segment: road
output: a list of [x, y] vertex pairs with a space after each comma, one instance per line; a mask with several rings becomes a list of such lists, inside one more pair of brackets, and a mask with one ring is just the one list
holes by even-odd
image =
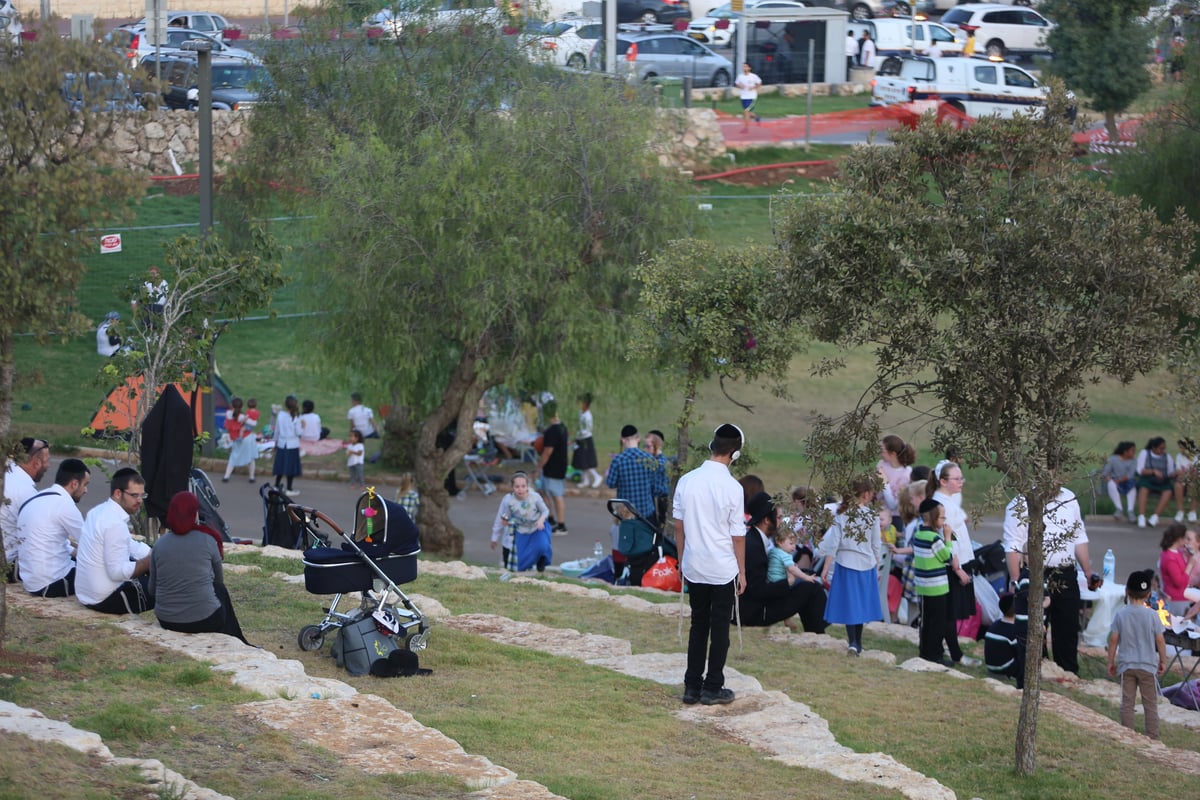
[[[1093, 515], [1086, 520], [1092, 569], [1100, 572], [1105, 549], [1113, 549], [1117, 564], [1116, 579], [1123, 583], [1130, 572], [1136, 569], [1156, 568], [1159, 552], [1159, 542], [1165, 521], [1156, 528], [1139, 529], [1129, 523], [1116, 523], [1109, 515]], [[610, 519], [604, 504], [610, 492], [587, 490], [587, 495], [568, 495], [566, 502], [569, 534], [553, 538], [554, 564], [591, 557], [596, 540], [608, 542]], [[486, 497], [476, 489], [470, 489], [451, 502], [451, 519], [464, 533], [464, 562], [483, 565], [498, 565], [499, 553], [490, 549], [490, 529], [502, 494], [496, 493]], [[220, 472], [210, 472], [221, 501], [220, 513], [229, 526], [233, 537], [262, 542], [263, 513], [258, 491], [261, 480], [251, 486], [244, 475], [235, 475], [229, 484], [220, 482]], [[296, 501], [321, 510], [341, 526], [349, 527], [359, 493], [340, 482], [300, 478], [295, 485], [301, 492]], [[1002, 516], [994, 513], [972, 528], [973, 538], [980, 543], [988, 543], [1001, 538]], [[93, 483], [80, 505], [83, 513], [108, 498], [103, 475], [94, 470]], [[40, 485], [48, 486], [57, 464], [57, 459]], [[1090, 506], [1090, 498], [1081, 497], [1085, 514]], [[508, 475], [510, 471], [494, 468], [492, 473]], [[771, 491], [782, 491], [784, 487], [767, 487]]]

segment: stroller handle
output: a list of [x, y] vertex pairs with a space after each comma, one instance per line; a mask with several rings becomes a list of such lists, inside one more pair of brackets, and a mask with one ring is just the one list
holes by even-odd
[[336, 522], [322, 512], [312, 507], [292, 503], [287, 505], [287, 512], [293, 521], [304, 526], [313, 535], [326, 542], [330, 539], [327, 534], [317, 530], [317, 521], [322, 521], [329, 525], [335, 534], [344, 537], [344, 532]]

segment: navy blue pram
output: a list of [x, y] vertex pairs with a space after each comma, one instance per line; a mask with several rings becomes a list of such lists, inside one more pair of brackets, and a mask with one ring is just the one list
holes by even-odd
[[[305, 588], [311, 594], [334, 596], [322, 622], [301, 629], [298, 639], [301, 650], [317, 650], [323, 645], [325, 633], [373, 616], [387, 626], [400, 647], [416, 652], [427, 647], [429, 628], [424, 616], [398, 586], [415, 580], [420, 546], [418, 529], [403, 507], [370, 492], [361, 495], [356, 505], [354, 530], [347, 534], [329, 518], [317, 510], [293, 504], [288, 506], [288, 512], [311, 536], [315, 546], [303, 552]], [[359, 607], [346, 611], [337, 610], [342, 595], [361, 591], [362, 599]], [[336, 548], [330, 534], [320, 529], [322, 521], [342, 543]]]

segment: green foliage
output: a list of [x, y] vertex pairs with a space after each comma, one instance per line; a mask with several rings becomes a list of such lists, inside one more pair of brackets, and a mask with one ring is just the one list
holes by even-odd
[[1136, 18], [1147, 10], [1147, 0], [1046, 0], [1040, 9], [1058, 25], [1048, 33], [1047, 40], [1056, 57], [1047, 63], [1047, 71], [1064, 79], [1070, 88], [1085, 95], [1093, 108], [1109, 115], [1125, 111], [1149, 86], [1149, 75], [1146, 69], [1150, 52], [1151, 32]]
[[623, 85], [598, 76], [573, 76], [533, 64], [497, 31], [481, 23], [467, 31], [434, 29], [374, 47], [350, 40], [308, 42], [268, 55], [276, 81], [251, 120], [253, 135], [236, 186], [249, 203], [270, 180], [292, 186], [292, 208], [312, 215], [312, 242], [302, 266], [303, 297], [322, 314], [310, 327], [309, 359], [330, 379], [391, 400], [396, 413], [388, 428], [421, 421], [414, 452], [399, 453], [398, 462], [415, 464], [422, 495], [433, 492], [470, 443], [462, 436], [450, 452], [435, 447], [437, 433], [457, 420], [459, 431], [468, 429], [480, 395], [494, 385], [581, 386], [597, 389], [629, 378], [621, 362], [628, 330], [625, 315], [637, 296], [627, 270], [641, 257], [684, 228], [683, 182], [659, 165], [648, 149], [654, 113]]
[[641, 303], [633, 325], [631, 351], [636, 358], [652, 362], [661, 374], [676, 375], [683, 392], [683, 407], [676, 422], [680, 434], [679, 467], [684, 470], [689, 459], [687, 432], [692, 422], [698, 384], [711, 377], [746, 382], [765, 380], [781, 396], [790, 361], [798, 347], [794, 321], [786, 315], [785, 303], [777, 294], [783, 282], [766, 249], [748, 243], [737, 249], [721, 249], [706, 241], [690, 239], [677, 241], [639, 266], [634, 273], [642, 286]]
[[[1178, 319], [1195, 319], [1200, 307], [1194, 276], [1188, 269], [1195, 227], [1181, 216], [1164, 225], [1133, 198], [1115, 196], [1071, 168], [1066, 126], [1059, 120], [1060, 95], [1051, 99], [1044, 120], [984, 118], [966, 130], [955, 131], [926, 116], [915, 131], [896, 134], [894, 150], [859, 149], [846, 161], [844, 194], [795, 204], [781, 219], [792, 313], [807, 321], [816, 338], [844, 347], [873, 346], [879, 375], [856, 409], [842, 419], [841, 436], [863, 443], [864, 408], [912, 407], [921, 396], [933, 396], [940, 405], [930, 414], [936, 448], [955, 441], [970, 461], [995, 468], [1009, 492], [1025, 495], [1028, 511], [1031, 608], [1042, 602], [1043, 510], [1080, 463], [1072, 430], [1089, 412], [1085, 389], [1101, 375], [1127, 382], [1155, 367], [1179, 334]], [[1037, 676], [1027, 683], [1017, 741], [1017, 769], [1028, 774], [1035, 766]], [[1031, 619], [1029, 651], [1040, 651], [1043, 633], [1040, 620]]]

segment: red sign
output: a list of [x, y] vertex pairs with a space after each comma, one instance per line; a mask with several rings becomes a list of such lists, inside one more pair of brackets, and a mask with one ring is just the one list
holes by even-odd
[[100, 250], [101, 254], [122, 252], [122, 240], [120, 234], [110, 234], [102, 237], [100, 241]]

